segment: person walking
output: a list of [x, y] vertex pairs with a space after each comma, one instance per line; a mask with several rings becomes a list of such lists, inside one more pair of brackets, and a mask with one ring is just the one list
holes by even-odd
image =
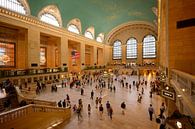
[[117, 87], [113, 86], [114, 94], [116, 92], [116, 88]]
[[91, 99], [93, 100], [94, 93], [92, 89], [91, 94]]
[[102, 103], [99, 107], [100, 116], [100, 120], [102, 120], [103, 112], [103, 106]]
[[82, 107], [78, 106], [77, 111], [78, 120], [80, 120], [82, 117], [81, 112], [81, 108]]
[[152, 105], [151, 103], [148, 109], [149, 114], [150, 118], [151, 122], [152, 121], [152, 117], [154, 112], [154, 107], [153, 109]]
[[124, 110], [126, 109], [126, 105], [125, 102], [122, 102], [121, 104], [122, 114], [125, 115], [125, 111]]
[[108, 116], [111, 114], [109, 114], [110, 112], [110, 106], [111, 108], [109, 101], [107, 101], [106, 105]]
[[84, 93], [84, 89], [82, 87], [81, 89], [81, 95], [85, 94]]
[[88, 116], [90, 119], [91, 111], [91, 107], [89, 103], [88, 105], [88, 109], [87, 107], [88, 112]]
[[98, 106], [99, 100], [97, 96], [95, 101], [96, 105], [96, 108], [98, 108]]
[[109, 113], [110, 119], [112, 119], [113, 111], [112, 107], [110, 105]]

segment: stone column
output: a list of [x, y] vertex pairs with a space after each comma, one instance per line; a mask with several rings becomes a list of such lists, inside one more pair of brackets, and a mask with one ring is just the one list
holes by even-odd
[[93, 66], [94, 64], [98, 65], [97, 62], [97, 47], [95, 45], [93, 48]]
[[137, 64], [143, 64], [143, 44], [142, 43], [138, 43], [137, 46]]
[[59, 48], [58, 46], [59, 50], [59, 55], [60, 67], [66, 67], [64, 66], [68, 67], [69, 65], [68, 66], [69, 61], [68, 63], [69, 56], [68, 49], [68, 39], [65, 37], [61, 37], [60, 43], [59, 44]]
[[122, 45], [121, 48], [122, 46], [122, 63], [126, 63], [126, 45]]
[[39, 68], [40, 66], [40, 32], [35, 29], [28, 29], [28, 35], [27, 37], [28, 41], [27, 45], [28, 43], [27, 48], [28, 46], [27, 51], [28, 67], [29, 68]]
[[[80, 57], [81, 65], [81, 69], [82, 71], [85, 67], [85, 43], [81, 42], [80, 45]], [[84, 65], [83, 66], [83, 64], [84, 64]]]

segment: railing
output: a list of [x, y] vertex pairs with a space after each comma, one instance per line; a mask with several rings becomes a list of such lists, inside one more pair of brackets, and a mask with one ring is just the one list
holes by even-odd
[[70, 117], [70, 113], [71, 113], [69, 108], [60, 108], [52, 106], [38, 105], [30, 104], [32, 105], [29, 105], [22, 107], [6, 112], [0, 114], [0, 125], [10, 121], [15, 120], [19, 118], [24, 117], [37, 112], [66, 112], [68, 114], [67, 117]]
[[171, 69], [171, 74], [170, 83], [174, 88], [176, 92], [177, 96], [176, 100], [176, 104], [180, 107], [181, 106], [180, 103], [182, 103], [183, 107], [182, 105], [181, 112], [183, 112], [185, 114], [192, 115], [190, 116], [195, 117], [195, 76], [191, 75], [187, 73], [185, 73], [181, 71], [173, 69], [172, 71]]
[[33, 104], [31, 103], [41, 105], [52, 106], [56, 106], [56, 102], [47, 101], [43, 100], [39, 100], [35, 99], [24, 98], [24, 100], [29, 104]]
[[[185, 73], [181, 71], [173, 69], [171, 72], [171, 80], [172, 80], [178, 83], [179, 84], [178, 86], [183, 92], [184, 90], [184, 94], [188, 96], [189, 98], [193, 99], [195, 96], [195, 76], [191, 75], [187, 73]], [[195, 101], [195, 100], [191, 100], [194, 101]]]

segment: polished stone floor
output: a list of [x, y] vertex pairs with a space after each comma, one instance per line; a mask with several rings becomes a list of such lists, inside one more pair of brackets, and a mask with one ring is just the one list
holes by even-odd
[[[114, 81], [114, 85], [116, 86], [116, 92], [111, 92], [106, 87], [103, 91], [103, 103], [104, 109], [103, 120], [100, 120], [99, 112], [95, 107], [95, 100], [90, 100], [90, 93], [92, 89], [95, 91], [95, 97], [100, 95], [100, 90], [95, 90], [95, 84], [92, 86], [85, 86], [84, 90], [84, 94], [82, 97], [79, 90], [75, 88], [71, 89], [69, 87], [63, 88], [59, 87], [57, 92], [51, 93], [49, 87], [43, 92], [37, 96], [37, 100], [38, 99], [53, 101], [57, 101], [62, 100], [66, 98], [66, 94], [69, 94], [71, 102], [71, 105], [77, 104], [80, 97], [83, 101], [84, 109], [83, 107], [82, 116], [83, 116], [81, 120], [78, 121], [77, 114], [73, 113], [71, 118], [69, 122], [60, 125], [54, 128], [59, 129], [158, 129], [158, 125], [155, 121], [155, 115], [153, 121], [150, 121], [148, 111], [149, 104], [152, 104], [155, 110], [155, 114], [159, 114], [159, 109], [163, 99], [157, 95], [153, 95], [153, 99], [149, 97], [150, 85], [149, 87], [149, 82], [147, 86], [143, 85], [144, 91], [143, 98], [141, 103], [138, 103], [137, 100], [138, 95], [141, 91], [141, 87], [139, 91], [136, 90], [136, 87], [132, 86], [131, 90], [126, 88], [121, 87], [118, 81]], [[107, 100], [108, 102], [109, 100], [113, 109], [113, 118], [112, 120], [107, 116], [106, 105]], [[123, 100], [126, 104], [127, 108], [124, 115], [122, 115], [120, 105]], [[133, 80], [138, 80], [137, 76], [130, 76], [132, 77], [127, 77], [126, 81], [132, 84]], [[87, 110], [87, 104], [91, 104], [92, 108], [91, 114], [90, 118], [88, 117]], [[153, 79], [151, 76], [144, 77], [149, 81]]]

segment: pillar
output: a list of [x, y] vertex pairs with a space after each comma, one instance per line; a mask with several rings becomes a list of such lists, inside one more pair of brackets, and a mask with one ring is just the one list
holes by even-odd
[[68, 63], [69, 56], [68, 49], [68, 39], [64, 37], [61, 37], [60, 42], [58, 47], [59, 49], [59, 55], [60, 67], [66, 67], [64, 66], [68, 67], [69, 65], [68, 66], [69, 61]]
[[122, 64], [125, 63], [126, 63], [126, 45], [122, 45], [121, 48], [122, 46]]
[[80, 45], [80, 51], [81, 65], [81, 69], [82, 71], [85, 67], [85, 43], [81, 42]]
[[138, 43], [137, 50], [138, 48], [137, 53], [137, 64], [143, 64], [143, 44], [142, 43]]
[[97, 47], [95, 45], [93, 48], [93, 66], [94, 64], [98, 65], [97, 62]]
[[28, 68], [39, 68], [40, 66], [40, 32], [35, 29], [28, 29], [28, 34], [27, 39], [28, 37], [28, 44], [27, 42], [28, 46], [27, 52], [28, 62]]

